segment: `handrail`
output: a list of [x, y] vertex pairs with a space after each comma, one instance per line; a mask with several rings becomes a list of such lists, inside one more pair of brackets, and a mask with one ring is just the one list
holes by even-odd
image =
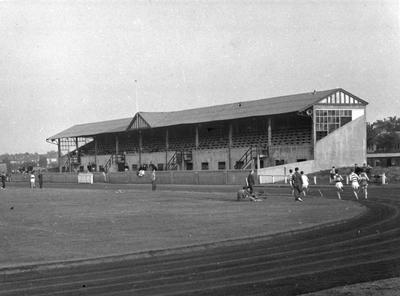
[[167, 165], [167, 170], [175, 170], [177, 167], [176, 158], [177, 160], [177, 153], [178, 153], [176, 150], [175, 152], [168, 162]]
[[105, 172], [108, 172], [108, 170], [111, 166], [113, 163], [114, 158], [114, 154], [113, 153], [106, 163], [104, 167]]
[[252, 146], [249, 147], [249, 148], [243, 155], [239, 160], [237, 163], [240, 164], [244, 164], [239, 167], [236, 164], [235, 167], [237, 169], [242, 169], [246, 168], [251, 161], [252, 161], [253, 157], [253, 152], [255, 148]]

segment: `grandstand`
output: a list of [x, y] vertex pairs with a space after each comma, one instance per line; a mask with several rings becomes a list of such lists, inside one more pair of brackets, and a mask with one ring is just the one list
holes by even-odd
[[138, 112], [132, 118], [128, 118], [76, 125], [48, 138], [47, 141], [58, 145], [59, 161], [59, 171], [102, 171], [111, 172], [128, 170], [135, 171], [140, 167], [154, 165], [160, 170], [198, 171], [203, 170], [238, 170], [256, 167], [261, 174], [269, 169], [298, 163], [304, 161], [311, 161], [310, 170], [326, 169], [332, 166], [345, 166], [366, 162], [366, 110], [367, 102], [341, 88], [269, 98], [186, 110], [166, 112]]

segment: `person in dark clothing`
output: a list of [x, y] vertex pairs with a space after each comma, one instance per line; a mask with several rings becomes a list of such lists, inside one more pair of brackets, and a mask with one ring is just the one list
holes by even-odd
[[151, 179], [152, 187], [152, 191], [155, 191], [156, 189], [156, 169], [154, 166], [152, 169]]
[[362, 172], [362, 168], [358, 166], [357, 162], [354, 167], [354, 172], [358, 175]]
[[303, 201], [301, 198], [302, 186], [303, 184], [301, 174], [299, 173], [299, 169], [300, 168], [296, 167], [292, 178], [295, 197], [295, 201], [299, 201], [301, 202]]
[[247, 187], [249, 190], [250, 195], [254, 195], [253, 188], [253, 187], [255, 184], [254, 174], [254, 170], [250, 170], [252, 171], [250, 172], [246, 179], [246, 183]]
[[39, 172], [38, 177], [40, 190], [41, 189], [43, 188], [43, 176], [42, 172]]
[[1, 187], [4, 191], [5, 189], [6, 176], [3, 172], [1, 175], [1, 185], [2, 183]]

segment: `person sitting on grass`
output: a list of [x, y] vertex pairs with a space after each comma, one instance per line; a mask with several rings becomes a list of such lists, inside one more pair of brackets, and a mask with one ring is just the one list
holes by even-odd
[[249, 198], [250, 201], [263, 201], [261, 200], [263, 199], [256, 197], [254, 193], [250, 193], [249, 187], [245, 186], [237, 192], [237, 199], [238, 201], [242, 200], [246, 200], [244, 199]]

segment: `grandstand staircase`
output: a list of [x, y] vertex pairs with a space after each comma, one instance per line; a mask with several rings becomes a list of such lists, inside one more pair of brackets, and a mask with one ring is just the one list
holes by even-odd
[[243, 169], [241, 170], [249, 169], [254, 161], [257, 159], [257, 156], [264, 157], [268, 157], [269, 153], [268, 151], [268, 147], [263, 147], [259, 146], [255, 147], [256, 146], [250, 146], [248, 150], [246, 150], [242, 157], [236, 163], [234, 167], [236, 169]]
[[192, 151], [190, 150], [183, 150], [181, 151], [175, 151], [175, 152], [168, 162], [167, 165], [167, 170], [177, 170], [179, 167], [183, 162], [192, 161], [193, 157]]
[[75, 156], [68, 154], [65, 162], [63, 167], [65, 168], [65, 172], [69, 172], [73, 170], [78, 166], [80, 165], [79, 159], [78, 156]]
[[[122, 155], [112, 154], [106, 163], [104, 167], [105, 172], [109, 172], [110, 171], [114, 168], [118, 171], [118, 166], [119, 164], [123, 164], [125, 167], [125, 155]], [[115, 164], [117, 167], [115, 168]]]

